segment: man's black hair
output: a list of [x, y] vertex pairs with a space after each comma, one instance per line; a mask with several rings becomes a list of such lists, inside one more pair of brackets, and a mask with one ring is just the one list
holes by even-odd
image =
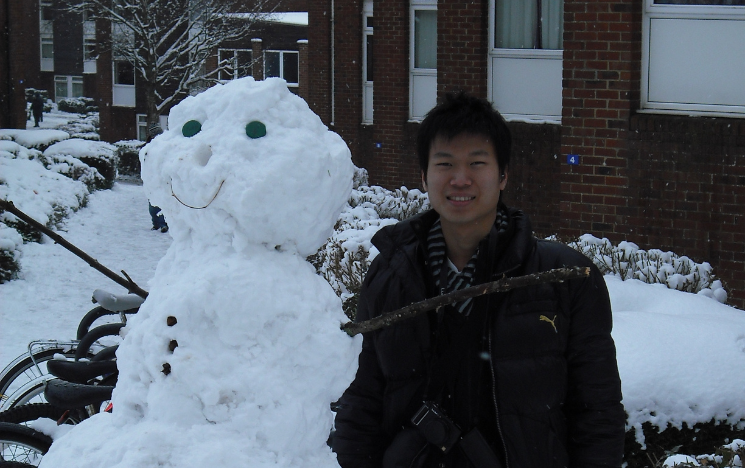
[[504, 173], [509, 165], [511, 146], [511, 134], [503, 117], [492, 106], [487, 100], [478, 98], [463, 92], [455, 94], [450, 93], [445, 96], [442, 102], [429, 111], [419, 128], [417, 139], [417, 153], [421, 169], [426, 177], [430, 147], [436, 137], [441, 136], [449, 140], [463, 133], [467, 134], [482, 135], [488, 137], [494, 146], [500, 171]]

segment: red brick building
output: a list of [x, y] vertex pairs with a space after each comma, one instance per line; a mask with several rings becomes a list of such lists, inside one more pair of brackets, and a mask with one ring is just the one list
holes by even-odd
[[745, 46], [745, 0], [544, 0], [540, 1], [496, 0], [450, 1], [438, 0], [321, 0], [309, 3], [308, 102], [327, 124], [348, 142], [357, 165], [367, 168], [373, 183], [389, 187], [421, 185], [413, 144], [419, 120], [443, 93], [462, 89], [489, 99], [510, 122], [515, 142], [506, 195], [508, 203], [528, 211], [538, 234], [570, 236], [587, 233], [617, 241], [627, 239], [644, 248], [659, 248], [711, 263], [729, 291], [731, 304], [745, 309]]
[[[91, 97], [98, 103], [100, 112], [100, 133], [102, 140], [112, 142], [123, 140], [148, 138], [143, 77], [137, 76], [131, 64], [112, 56], [111, 47], [102, 46], [110, 41], [112, 26], [105, 20], [89, 21], [85, 14], [70, 14], [63, 9], [59, 0], [0, 0], [0, 128], [26, 128], [25, 88], [46, 89], [49, 97], [55, 101], [68, 97]], [[259, 22], [252, 36], [220, 46], [206, 66], [216, 69], [218, 60], [232, 63], [218, 79], [227, 80], [251, 75], [258, 79], [268, 76], [280, 76], [286, 79], [290, 87], [299, 91], [308, 86], [299, 79], [304, 72], [300, 64], [300, 54], [305, 52], [307, 44], [307, 23], [306, 0], [281, 0], [276, 13]], [[163, 126], [167, 126], [167, 112], [160, 118]]]

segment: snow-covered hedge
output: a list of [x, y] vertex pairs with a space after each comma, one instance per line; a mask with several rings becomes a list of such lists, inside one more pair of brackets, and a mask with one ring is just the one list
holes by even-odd
[[30, 149], [35, 149], [43, 151], [53, 144], [70, 138], [70, 133], [60, 130], [50, 129], [20, 130], [22, 129], [0, 129], [0, 139], [5, 139], [9, 138], [20, 145]]
[[57, 128], [70, 134], [71, 138], [75, 138], [87, 140], [98, 141], [100, 140], [99, 131], [99, 116], [98, 112], [93, 112], [80, 117], [73, 119], [66, 123], [61, 124]]
[[98, 111], [98, 107], [96, 104], [94, 99], [86, 97], [80, 97], [76, 98], [64, 98], [59, 100], [57, 104], [58, 110], [65, 112], [85, 114]]
[[117, 160], [115, 153], [117, 147], [105, 142], [84, 140], [76, 138], [72, 138], [52, 145], [45, 150], [43, 154], [46, 158], [51, 158], [58, 164], [62, 164], [71, 165], [69, 170], [73, 170], [72, 164], [78, 161], [97, 170], [102, 179], [96, 179], [96, 183], [88, 187], [94, 190], [97, 189], [108, 189], [113, 185], [117, 172], [117, 168], [116, 164]]
[[710, 263], [697, 263], [684, 256], [679, 256], [672, 252], [664, 252], [658, 249], [642, 250], [634, 243], [622, 241], [616, 247], [606, 238], [600, 239], [589, 234], [585, 234], [575, 241], [567, 245], [581, 252], [591, 259], [604, 274], [613, 274], [624, 280], [635, 279], [651, 284], [664, 284], [670, 289], [706, 295], [715, 299], [722, 303], [726, 303], [727, 295], [720, 280], [715, 279]]

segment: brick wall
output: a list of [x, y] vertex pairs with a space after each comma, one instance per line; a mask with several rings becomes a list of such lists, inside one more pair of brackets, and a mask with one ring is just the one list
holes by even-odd
[[560, 175], [562, 162], [560, 158], [561, 127], [557, 125], [541, 125], [513, 122], [509, 124], [513, 140], [513, 147], [508, 175], [508, 181], [503, 200], [509, 206], [520, 208], [529, 215], [535, 232], [542, 237], [558, 233], [561, 225], [559, 202], [561, 195]]
[[374, 102], [374, 143], [367, 167], [372, 182], [388, 187], [419, 186], [415, 182], [419, 179], [416, 158], [413, 150], [411, 134], [412, 124], [408, 124], [409, 102], [409, 3], [396, 0], [382, 0], [375, 3], [374, 18], [374, 77], [375, 81]]
[[580, 166], [562, 165], [561, 207], [564, 224], [563, 234], [574, 235], [584, 232], [592, 232], [600, 236], [608, 236], [615, 232], [615, 226], [626, 224], [624, 208], [627, 208], [628, 170], [627, 161], [628, 157], [627, 144], [631, 111], [638, 107], [640, 82], [641, 36], [641, 2], [637, 0], [603, 1], [586, 1], [566, 0], [565, 5], [562, 135], [561, 142], [561, 155], [575, 154], [579, 156]]
[[481, 97], [487, 97], [488, 11], [488, 0], [476, 1], [438, 1], [438, 95], [442, 96], [444, 93], [464, 90]]
[[638, 114], [630, 119], [631, 131], [629, 146], [629, 178], [627, 228], [618, 225], [618, 231], [628, 233], [628, 237], [645, 248], [659, 248], [687, 256], [698, 262], [709, 261], [726, 284], [732, 304], [745, 309], [745, 121], [741, 119], [715, 119], [711, 118]]
[[2, 0], [0, 6], [2, 13], [0, 17], [0, 32], [7, 47], [4, 53], [0, 53], [5, 60], [0, 71], [0, 126], [8, 128], [26, 128], [26, 112], [25, 87], [40, 88], [39, 76], [40, 58], [39, 19], [38, 2], [24, 1]]
[[331, 82], [330, 78], [331, 68], [330, 52], [331, 48], [331, 1], [327, 0], [309, 1], [308, 8], [309, 27], [308, 32], [309, 49], [308, 56], [308, 72], [312, 82], [306, 100], [312, 110], [318, 115], [327, 126], [331, 121]]

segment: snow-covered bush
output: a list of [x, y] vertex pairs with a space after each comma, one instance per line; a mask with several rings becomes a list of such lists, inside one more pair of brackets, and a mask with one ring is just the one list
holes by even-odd
[[[0, 151], [0, 199], [13, 201], [14, 205], [37, 221], [49, 227], [58, 227], [63, 219], [87, 204], [88, 190], [82, 182], [73, 180], [65, 176], [47, 169], [37, 159], [7, 157], [12, 153]], [[1, 212], [0, 217], [0, 224], [13, 228], [21, 234], [26, 241], [39, 241], [41, 237], [40, 233], [8, 212]]]
[[86, 97], [80, 97], [76, 98], [64, 98], [59, 100], [57, 104], [58, 110], [65, 112], [84, 114], [98, 111], [98, 107], [95, 103], [94, 99]]
[[[104, 179], [103, 181], [98, 180], [92, 187], [94, 189], [107, 189], [113, 186], [117, 171], [116, 165], [117, 159], [115, 153], [117, 147], [105, 142], [84, 140], [82, 139], [74, 138], [51, 145], [44, 151], [43, 155], [48, 158], [54, 158], [61, 163], [68, 164], [76, 159], [89, 166], [96, 169]], [[91, 178], [90, 182], [95, 182]]]
[[31, 130], [9, 129], [0, 129], [0, 139], [7, 136], [20, 145], [30, 149], [35, 149], [43, 151], [53, 144], [70, 138], [69, 132], [53, 129], [37, 129]]
[[145, 144], [145, 142], [138, 140], [124, 140], [113, 143], [116, 148], [116, 155], [118, 162], [118, 167], [119, 177], [123, 176], [133, 178], [140, 178], [141, 167], [139, 157], [139, 151]]
[[410, 190], [405, 187], [391, 191], [378, 186], [360, 185], [367, 182], [367, 173], [363, 170], [358, 170], [355, 176], [355, 183], [348, 203], [343, 210], [336, 224], [334, 233], [324, 246], [308, 260], [316, 267], [318, 273], [326, 279], [342, 300], [345, 314], [352, 320], [356, 313], [357, 299], [361, 285], [370, 263], [378, 253], [370, 241], [375, 232], [387, 225], [393, 224], [429, 208], [427, 195], [416, 189]]
[[720, 280], [715, 279], [710, 263], [697, 263], [685, 256], [679, 256], [672, 252], [664, 252], [658, 249], [642, 250], [634, 243], [622, 241], [616, 247], [606, 238], [600, 239], [589, 234], [585, 234], [576, 241], [567, 244], [589, 257], [604, 274], [612, 274], [618, 276], [623, 280], [636, 279], [651, 284], [663, 284], [669, 288], [687, 292], [702, 294], [715, 299], [722, 303], [726, 303], [727, 295]]
[[8, 281], [15, 277], [20, 268], [19, 262], [20, 254], [20, 247], [23, 242], [23, 238], [16, 230], [11, 228], [0, 222], [0, 283]]
[[100, 140], [99, 131], [99, 116], [98, 112], [93, 112], [84, 116], [72, 120], [64, 124], [58, 126], [57, 128], [70, 134], [71, 138], [75, 138], [87, 140], [98, 141]]

